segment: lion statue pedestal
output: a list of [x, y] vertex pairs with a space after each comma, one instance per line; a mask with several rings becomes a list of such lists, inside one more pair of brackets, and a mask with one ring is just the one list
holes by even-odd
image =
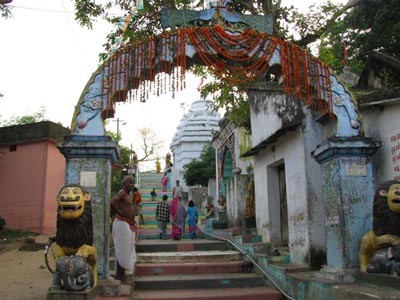
[[57, 222], [56, 245], [56, 261], [57, 267], [53, 277], [52, 283], [47, 295], [47, 300], [54, 299], [93, 299], [97, 294], [94, 287], [97, 282], [96, 250], [93, 244], [93, 231], [92, 216], [90, 200], [90, 194], [82, 187], [78, 185], [67, 185], [62, 187], [57, 197]]

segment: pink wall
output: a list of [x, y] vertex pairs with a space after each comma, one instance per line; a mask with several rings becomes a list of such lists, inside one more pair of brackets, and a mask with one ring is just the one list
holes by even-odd
[[28, 230], [43, 234], [49, 234], [55, 232], [56, 222], [56, 200], [55, 196], [64, 183], [65, 163], [65, 159], [56, 147], [54, 143], [49, 141], [24, 144], [18, 144], [16, 151], [10, 152], [8, 147], [1, 147], [2, 158], [0, 160], [0, 187], [2, 192], [0, 202], [0, 216], [5, 218], [7, 228]]
[[50, 233], [55, 232], [56, 224], [57, 207], [56, 198], [57, 194], [64, 184], [65, 171], [66, 165], [64, 156], [61, 153], [55, 146], [53, 143], [49, 143], [48, 146], [47, 167], [46, 178], [46, 186], [44, 198], [43, 220], [42, 229], [42, 233]]

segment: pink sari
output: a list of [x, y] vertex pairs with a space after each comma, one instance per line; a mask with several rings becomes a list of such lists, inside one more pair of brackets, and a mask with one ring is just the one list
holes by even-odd
[[162, 189], [164, 192], [167, 191], [168, 179], [168, 177], [167, 176], [163, 176], [162, 179]]
[[170, 208], [171, 219], [172, 223], [172, 227], [171, 238], [176, 240], [180, 240], [185, 229], [185, 225], [186, 211], [179, 199], [179, 198], [175, 197], [171, 203]]

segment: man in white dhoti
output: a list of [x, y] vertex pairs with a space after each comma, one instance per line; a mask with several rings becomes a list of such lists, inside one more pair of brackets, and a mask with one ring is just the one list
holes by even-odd
[[111, 200], [111, 209], [115, 216], [112, 228], [112, 233], [115, 249], [115, 254], [117, 262], [116, 279], [121, 280], [122, 283], [127, 284], [131, 284], [134, 273], [136, 258], [135, 243], [137, 228], [135, 221], [135, 211], [129, 194], [135, 186], [135, 178], [132, 176], [127, 176], [122, 180], [123, 188]]

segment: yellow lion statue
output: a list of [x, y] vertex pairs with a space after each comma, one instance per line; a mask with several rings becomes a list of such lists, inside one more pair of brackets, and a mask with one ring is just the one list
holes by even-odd
[[366, 272], [372, 258], [379, 249], [386, 248], [391, 246], [400, 244], [400, 181], [392, 180], [385, 182], [379, 186], [375, 193], [373, 207], [373, 229], [371, 230], [362, 238], [359, 255], [361, 272]]
[[[57, 270], [53, 277], [52, 288], [59, 288], [69, 290], [80, 290], [91, 287], [97, 283], [96, 249], [93, 245], [93, 231], [92, 214], [90, 200], [90, 195], [81, 185], [71, 184], [62, 187], [57, 197], [57, 220], [56, 243], [56, 250]], [[70, 278], [73, 268], [78, 265], [82, 266], [81, 257], [89, 265], [89, 269], [86, 275], [75, 273], [76, 278]], [[77, 259], [68, 259], [76, 256]], [[85, 277], [85, 282], [81, 279]]]

